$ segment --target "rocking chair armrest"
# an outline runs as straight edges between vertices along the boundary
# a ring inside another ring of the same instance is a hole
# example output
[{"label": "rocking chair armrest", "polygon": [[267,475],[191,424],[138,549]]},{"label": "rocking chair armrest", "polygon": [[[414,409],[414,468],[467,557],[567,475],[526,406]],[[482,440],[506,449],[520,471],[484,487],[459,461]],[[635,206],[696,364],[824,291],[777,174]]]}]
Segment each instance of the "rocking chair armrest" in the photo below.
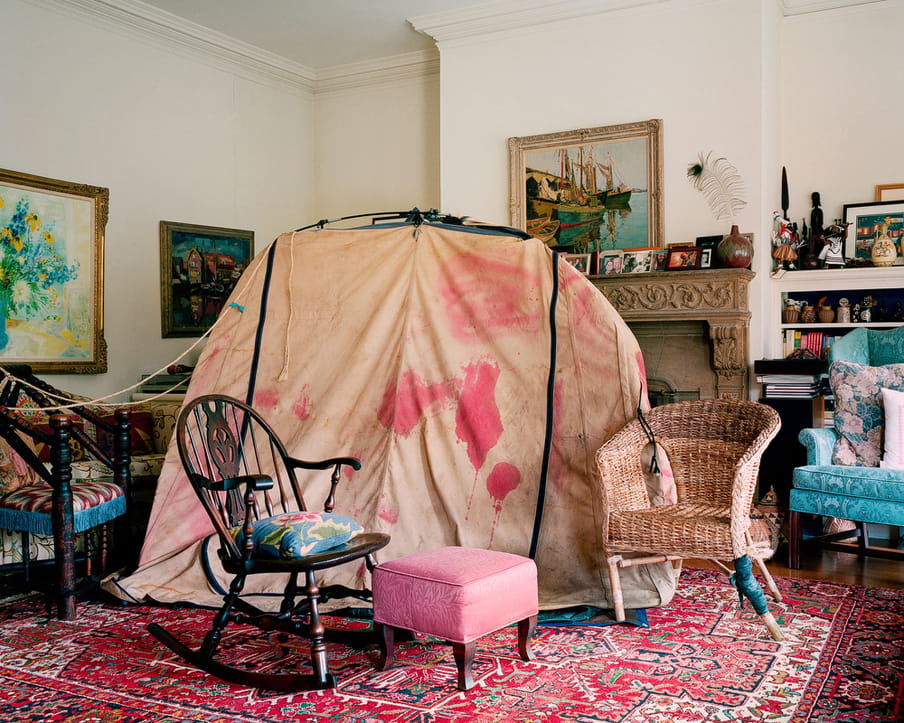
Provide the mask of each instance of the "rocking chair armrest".
[{"label": "rocking chair armrest", "polygon": [[310,461],[287,457],[285,462],[292,467],[308,469],[328,469],[332,467],[344,465],[350,466],[355,470],[361,470],[361,462],[357,458],[351,457],[341,457],[315,461]]},{"label": "rocking chair armrest", "polygon": [[272,489],[274,483],[270,476],[262,474],[248,474],[225,479],[218,481],[212,481],[200,475],[194,475],[200,485],[210,490],[227,492],[242,487],[250,487],[253,492]]}]

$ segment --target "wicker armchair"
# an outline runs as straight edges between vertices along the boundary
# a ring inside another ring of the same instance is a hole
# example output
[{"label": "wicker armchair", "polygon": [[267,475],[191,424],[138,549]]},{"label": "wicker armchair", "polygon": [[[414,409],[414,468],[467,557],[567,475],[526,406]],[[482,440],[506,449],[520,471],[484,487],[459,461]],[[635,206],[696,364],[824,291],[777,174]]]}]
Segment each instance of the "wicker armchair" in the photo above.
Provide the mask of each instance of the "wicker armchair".
[{"label": "wicker armchair", "polygon": [[[693,558],[712,560],[725,570],[741,595],[748,597],[776,641],[783,636],[766,604],[762,589],[752,574],[751,561],[756,562],[774,599],[781,600],[777,589],[762,560],[771,553],[767,545],[753,541],[750,532],[750,517],[761,455],[780,427],[780,416],[771,408],[754,402],[726,400],[705,400],[674,403],[653,408],[639,419],[632,420],[599,449],[596,457],[601,477],[602,521],[602,545],[607,561],[617,620],[626,619],[619,578],[619,568]],[[647,489],[642,454],[653,437],[667,458],[660,463],[670,465],[675,482],[675,493],[664,505],[652,506]],[[724,563],[733,562],[734,573]]]}]

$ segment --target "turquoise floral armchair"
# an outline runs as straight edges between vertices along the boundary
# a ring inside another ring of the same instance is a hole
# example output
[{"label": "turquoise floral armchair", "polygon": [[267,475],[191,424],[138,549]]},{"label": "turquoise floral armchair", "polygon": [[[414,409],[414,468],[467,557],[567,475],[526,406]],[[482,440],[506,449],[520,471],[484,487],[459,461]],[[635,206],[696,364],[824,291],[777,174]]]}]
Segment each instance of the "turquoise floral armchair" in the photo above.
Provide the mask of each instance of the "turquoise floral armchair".
[{"label": "turquoise floral armchair", "polygon": [[[835,428],[807,428],[800,431],[799,439],[807,450],[807,464],[794,470],[789,502],[789,568],[799,568],[801,546],[803,542],[803,515],[807,514],[852,521],[855,525],[810,538],[827,548],[862,554],[904,559],[904,551],[870,546],[866,523],[889,525],[897,534],[897,527],[904,526],[904,467],[896,456],[901,450],[890,450],[891,440],[902,437],[899,425],[900,410],[881,400],[890,396],[882,388],[904,393],[904,326],[889,330],[858,328],[837,341],[830,350],[829,376],[835,399]],[[858,537],[856,545],[840,541],[853,536]]]}]

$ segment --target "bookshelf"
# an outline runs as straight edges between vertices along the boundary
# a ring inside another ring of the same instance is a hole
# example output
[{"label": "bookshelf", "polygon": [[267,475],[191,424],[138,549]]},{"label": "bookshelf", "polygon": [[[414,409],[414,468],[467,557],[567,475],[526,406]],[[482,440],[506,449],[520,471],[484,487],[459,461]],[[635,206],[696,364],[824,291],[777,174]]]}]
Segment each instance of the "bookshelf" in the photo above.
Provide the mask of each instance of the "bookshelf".
[{"label": "bookshelf", "polygon": [[[769,338],[768,352],[772,358],[784,358],[793,348],[794,334],[822,334],[823,343],[820,348],[820,354],[824,359],[827,345],[824,340],[837,338],[857,327],[864,326],[871,328],[891,328],[904,324],[904,320],[892,320],[896,302],[904,303],[904,266],[875,267],[816,270],[776,271],[771,275],[770,314],[775,324],[768,327],[777,330]],[[867,295],[871,296],[878,302],[873,308],[873,317],[869,322],[853,321],[843,323],[797,322],[789,324],[782,322],[782,311],[787,298],[804,301],[814,306],[823,297],[827,297],[827,304],[837,311],[838,301],[842,297],[848,299],[852,307]],[[880,305],[884,306],[885,317],[878,321],[876,316]]]}]

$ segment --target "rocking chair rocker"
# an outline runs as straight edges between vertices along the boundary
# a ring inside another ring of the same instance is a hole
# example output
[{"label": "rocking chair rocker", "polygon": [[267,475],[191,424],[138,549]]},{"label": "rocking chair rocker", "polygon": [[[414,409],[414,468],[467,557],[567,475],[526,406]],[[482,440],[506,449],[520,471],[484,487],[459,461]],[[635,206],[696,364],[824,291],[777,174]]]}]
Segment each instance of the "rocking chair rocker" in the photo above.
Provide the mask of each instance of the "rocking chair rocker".
[{"label": "rocking chair rocker", "polygon": [[[335,679],[328,669],[325,637],[351,642],[357,631],[326,630],[318,613],[320,600],[363,594],[343,587],[319,589],[315,572],[363,558],[369,571],[377,564],[373,553],[389,544],[389,535],[364,532],[355,521],[332,513],[342,465],[360,469],[360,461],[348,456],[308,462],[291,457],[265,420],[248,405],[225,395],[206,395],[189,402],[180,413],[176,431],[179,454],[189,480],[215,528],[220,543],[219,556],[224,570],[235,577],[199,649],[193,650],[155,622],[147,626],[150,633],[186,661],[219,678],[232,683],[274,690],[305,690],[335,687]],[[265,630],[309,637],[312,672],[265,673],[240,668],[214,658],[228,623],[253,625]],[[267,612],[241,596],[247,575],[289,573],[278,613]],[[333,469],[323,513],[309,512],[295,470],[326,470]],[[372,631],[364,631],[370,642],[378,642]],[[299,586],[299,575],[303,575],[303,585]]]}]

